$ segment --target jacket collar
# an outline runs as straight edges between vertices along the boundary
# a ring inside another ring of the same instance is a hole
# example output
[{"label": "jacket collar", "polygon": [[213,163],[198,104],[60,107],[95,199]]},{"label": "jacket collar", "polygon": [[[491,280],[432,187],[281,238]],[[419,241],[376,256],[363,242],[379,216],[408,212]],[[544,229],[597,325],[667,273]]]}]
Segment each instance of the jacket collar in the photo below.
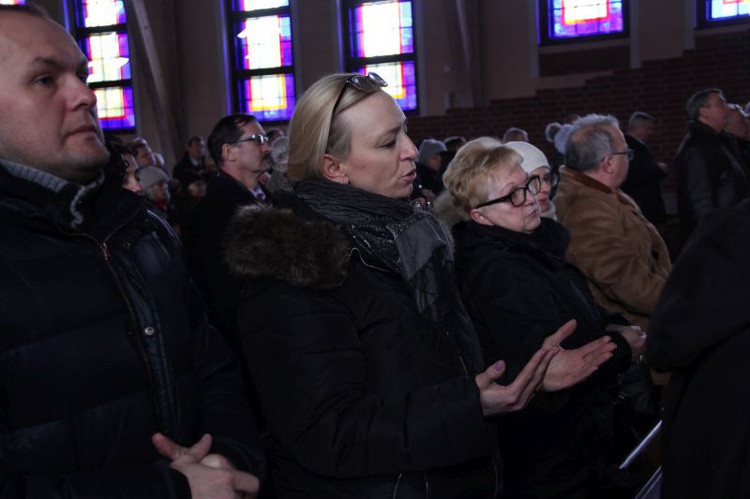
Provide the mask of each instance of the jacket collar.
[{"label": "jacket collar", "polygon": [[560,171],[562,176],[577,183],[590,187],[607,194],[615,193],[616,191],[598,181],[586,174],[568,167],[561,167]]},{"label": "jacket collar", "polygon": [[43,225],[52,226],[67,232],[86,232],[96,235],[107,233],[123,223],[124,219],[133,217],[144,205],[143,198],[122,188],[122,177],[125,167],[118,154],[113,154],[110,163],[104,166],[95,180],[85,185],[76,184],[29,166],[0,159],[0,203],[4,208],[0,213],[3,217],[16,223],[25,223],[30,220]]}]

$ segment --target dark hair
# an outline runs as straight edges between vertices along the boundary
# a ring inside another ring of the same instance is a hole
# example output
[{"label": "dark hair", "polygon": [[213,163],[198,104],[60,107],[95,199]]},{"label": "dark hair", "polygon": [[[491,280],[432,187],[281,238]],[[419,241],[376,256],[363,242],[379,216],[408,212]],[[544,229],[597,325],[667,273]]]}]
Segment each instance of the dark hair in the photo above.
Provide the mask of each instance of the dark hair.
[{"label": "dark hair", "polygon": [[717,88],[710,88],[708,89],[702,90],[695,93],[688,99],[686,106],[688,117],[691,121],[697,120],[699,116],[699,109],[706,106],[710,95],[717,94],[723,97],[723,91]]},{"label": "dark hair", "polygon": [[579,119],[572,125],[565,148],[565,166],[574,170],[585,172],[595,170],[604,157],[612,153],[615,147],[615,140],[609,128],[619,129],[619,122],[614,116],[606,115],[590,114]]},{"label": "dark hair", "polygon": [[192,145],[195,142],[200,141],[205,139],[201,136],[197,136],[197,135],[189,138],[188,143],[187,141],[188,146]]},{"label": "dark hair", "polygon": [[251,123],[256,123],[257,119],[252,115],[242,113],[238,113],[222,117],[214,126],[208,138],[208,150],[216,166],[220,168],[222,164],[222,148],[224,144],[232,144],[241,138],[242,132],[241,127]]}]

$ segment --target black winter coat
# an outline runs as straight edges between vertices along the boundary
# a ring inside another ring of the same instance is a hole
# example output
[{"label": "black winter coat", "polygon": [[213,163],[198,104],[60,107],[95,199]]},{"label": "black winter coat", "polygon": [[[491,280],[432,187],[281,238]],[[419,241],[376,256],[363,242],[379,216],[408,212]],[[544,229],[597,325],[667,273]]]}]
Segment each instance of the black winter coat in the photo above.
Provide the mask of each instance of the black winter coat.
[{"label": "black winter coat", "polygon": [[[304,219],[287,211],[245,212],[229,230],[228,257],[237,270],[249,277],[240,308],[240,335],[274,443],[275,455],[274,481],[278,498],[387,498],[474,499],[495,497],[498,475],[493,456],[497,445],[492,426],[483,416],[474,374],[481,369],[474,333],[457,296],[443,337],[428,337],[421,329],[413,298],[400,276],[364,261],[337,229],[321,219]],[[306,211],[297,204],[297,214]]]},{"label": "black winter coat", "polygon": [[224,336],[226,341],[239,353],[239,349],[236,339],[237,324],[236,323],[241,285],[238,279],[231,274],[224,258],[224,237],[229,223],[240,207],[257,204],[257,200],[250,190],[231,176],[222,172],[217,176],[210,179],[205,197],[188,212],[182,223],[181,232],[187,264],[191,275],[206,303],[211,321]]},{"label": "black winter coat", "polygon": [[0,496],[38,498],[130,497],[155,498],[191,497],[187,479],[154,451],[150,436],[161,431],[182,445],[192,445],[205,431],[214,435],[214,451],[225,455],[242,468],[260,474],[262,461],[255,449],[252,416],[241,396],[240,378],[224,344],[208,323],[186,272],[175,235],[160,217],[145,210],[143,199],[121,188],[121,179],[112,174],[101,187],[81,187],[21,165],[0,164],[0,332]]},{"label": "black winter coat", "polygon": [[[569,237],[568,231],[552,219],[542,219],[542,224],[531,236],[499,227],[463,222],[454,228],[457,251],[456,262],[462,298],[475,326],[486,360],[501,359],[506,360],[507,370],[500,382],[504,384],[512,381],[548,336],[570,319],[577,319],[577,330],[562,344],[565,349],[577,348],[602,336],[608,321],[623,323],[621,316],[611,316],[597,305],[582,274],[564,259]],[[614,357],[601,366],[594,376],[570,389],[551,393],[539,392],[524,411],[503,416],[498,423],[500,449],[505,469],[506,496],[510,499],[563,497],[568,498],[592,498],[613,497],[603,492],[607,480],[598,481],[609,458],[613,437],[613,400],[606,390],[615,383],[615,375],[628,367],[632,351],[621,334],[611,333],[617,345]]]},{"label": "black winter coat", "polygon": [[718,133],[707,125],[696,121],[689,124],[688,132],[678,149],[676,160],[676,176],[678,187],[677,199],[680,219],[680,247],[684,245],[700,219],[711,210],[733,206],[750,194],[750,184],[746,170],[740,158],[734,154],[732,139],[724,133]]},{"label": "black winter coat", "polygon": [[666,210],[661,190],[661,183],[667,176],[652,155],[648,146],[630,135],[625,134],[626,144],[634,151],[634,158],[630,163],[627,177],[620,189],[630,196],[640,208],[644,216],[654,225],[664,224],[667,220]]},{"label": "black winter coat", "polygon": [[663,478],[662,499],[718,499],[750,497],[750,399],[746,391],[750,378],[750,306],[750,291],[746,276],[750,275],[750,261],[746,253],[750,247],[750,201],[745,201],[733,208],[717,211],[700,224],[670,275],[653,316],[646,351],[649,362],[655,369],[671,372],[661,441]]}]

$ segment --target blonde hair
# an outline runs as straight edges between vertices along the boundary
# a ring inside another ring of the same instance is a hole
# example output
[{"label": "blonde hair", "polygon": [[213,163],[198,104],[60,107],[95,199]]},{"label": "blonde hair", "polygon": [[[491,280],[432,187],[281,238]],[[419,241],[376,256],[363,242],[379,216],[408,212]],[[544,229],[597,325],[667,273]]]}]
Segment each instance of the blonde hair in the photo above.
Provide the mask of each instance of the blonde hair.
[{"label": "blonde hair", "polygon": [[287,176],[291,182],[315,177],[322,178],[323,157],[327,153],[343,159],[349,156],[351,140],[351,129],[341,115],[344,111],[376,92],[363,92],[347,84],[347,79],[357,73],[342,73],[325,76],[312,85],[298,101],[288,129],[289,151]]},{"label": "blonde hair", "polygon": [[449,191],[454,204],[458,209],[468,213],[477,205],[488,200],[491,185],[497,180],[499,175],[514,165],[520,166],[522,159],[521,155],[510,147],[503,146],[501,142],[496,139],[488,137],[481,137],[465,144],[450,163],[443,177],[444,184]]}]

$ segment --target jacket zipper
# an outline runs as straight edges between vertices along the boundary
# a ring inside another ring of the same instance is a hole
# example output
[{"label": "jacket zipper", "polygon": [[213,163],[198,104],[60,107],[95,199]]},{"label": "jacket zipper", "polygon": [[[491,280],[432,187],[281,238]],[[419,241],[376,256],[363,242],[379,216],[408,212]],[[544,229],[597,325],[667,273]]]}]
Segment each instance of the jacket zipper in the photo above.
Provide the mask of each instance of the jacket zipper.
[{"label": "jacket zipper", "polygon": [[[131,301],[124,289],[112,263],[112,255],[108,245],[108,240],[127,224],[135,218],[138,212],[134,211],[128,218],[115,228],[101,241],[88,234],[82,233],[71,233],[60,229],[61,232],[69,236],[88,239],[92,241],[100,248],[105,262],[116,284],[118,290],[125,304],[129,314],[132,327],[131,335],[134,336],[139,352],[144,362],[151,393],[154,399],[156,396],[156,385],[152,369],[147,354],[145,350],[139,333],[140,327]],[[160,405],[155,400],[151,400],[157,414],[157,420],[161,422],[162,418]]]}]

